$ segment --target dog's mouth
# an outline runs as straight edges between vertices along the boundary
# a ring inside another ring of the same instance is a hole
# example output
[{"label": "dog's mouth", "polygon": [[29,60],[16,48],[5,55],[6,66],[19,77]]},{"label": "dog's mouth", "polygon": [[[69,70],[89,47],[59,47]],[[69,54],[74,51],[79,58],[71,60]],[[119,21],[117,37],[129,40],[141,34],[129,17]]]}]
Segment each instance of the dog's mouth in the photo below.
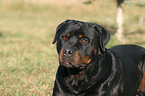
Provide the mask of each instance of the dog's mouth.
[{"label": "dog's mouth", "polygon": [[65,61],[61,63],[61,65],[66,67],[69,68],[78,68],[70,62],[66,61]]},{"label": "dog's mouth", "polygon": [[68,68],[75,68],[82,69],[86,67],[86,64],[82,63],[83,64],[77,64],[77,65],[70,62],[62,62],[61,65]]},{"label": "dog's mouth", "polygon": [[88,63],[90,63],[91,60],[88,60],[90,61],[86,63],[87,62],[79,62],[81,61],[76,62],[72,62],[69,60],[63,60],[59,63],[63,66],[69,68],[77,68],[82,69],[86,67],[87,64],[88,66]]},{"label": "dog's mouth", "polygon": [[80,68],[85,68],[85,66],[89,64],[91,61],[91,57],[90,56],[80,55],[78,51],[74,51],[74,53],[70,56],[65,56],[67,55],[63,53],[63,50],[65,49],[62,49],[59,56],[60,65],[64,66],[68,68],[77,68],[82,69]]}]

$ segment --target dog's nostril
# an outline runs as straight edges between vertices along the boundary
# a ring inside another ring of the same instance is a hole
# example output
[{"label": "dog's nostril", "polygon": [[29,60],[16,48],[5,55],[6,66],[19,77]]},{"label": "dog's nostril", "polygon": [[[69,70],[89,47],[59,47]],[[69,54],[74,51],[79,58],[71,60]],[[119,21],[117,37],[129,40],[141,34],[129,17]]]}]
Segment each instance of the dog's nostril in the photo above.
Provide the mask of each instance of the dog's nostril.
[{"label": "dog's nostril", "polygon": [[63,53],[66,54],[67,53],[66,50],[63,50]]},{"label": "dog's nostril", "polygon": [[73,53],[71,49],[68,53],[68,54],[72,54]]},{"label": "dog's nostril", "polygon": [[72,56],[73,52],[73,50],[71,49],[64,49],[63,52],[64,55],[67,56]]}]

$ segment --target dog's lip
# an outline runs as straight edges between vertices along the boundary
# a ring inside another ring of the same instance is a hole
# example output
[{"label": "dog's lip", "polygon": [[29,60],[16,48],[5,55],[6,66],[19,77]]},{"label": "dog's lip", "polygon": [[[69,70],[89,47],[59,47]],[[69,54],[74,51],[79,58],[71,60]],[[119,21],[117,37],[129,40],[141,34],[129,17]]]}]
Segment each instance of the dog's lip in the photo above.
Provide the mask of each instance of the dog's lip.
[{"label": "dog's lip", "polygon": [[62,65],[70,65],[68,66],[72,65],[70,66],[75,68],[77,67],[70,62],[62,62]]},{"label": "dog's lip", "polygon": [[[86,64],[81,63],[83,64],[78,64],[78,66],[76,66],[70,62],[67,61],[66,63],[65,61],[61,63],[64,67],[64,65],[67,67],[77,68],[82,69],[86,67]],[[68,65],[70,66],[67,66]]]}]

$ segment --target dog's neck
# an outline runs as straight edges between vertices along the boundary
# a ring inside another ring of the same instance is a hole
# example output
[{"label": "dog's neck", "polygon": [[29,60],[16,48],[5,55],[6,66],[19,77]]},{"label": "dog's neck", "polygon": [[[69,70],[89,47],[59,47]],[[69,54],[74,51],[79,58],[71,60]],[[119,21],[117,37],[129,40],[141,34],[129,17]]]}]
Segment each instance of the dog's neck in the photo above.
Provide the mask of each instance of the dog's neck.
[{"label": "dog's neck", "polygon": [[69,74],[75,79],[73,80],[77,80],[76,81],[80,78],[84,78],[85,71],[83,70],[85,69],[81,69],[75,68],[73,69],[68,69]]},{"label": "dog's neck", "polygon": [[74,75],[76,75],[83,71],[83,69],[75,68],[67,68],[67,72],[68,70],[69,74]]},{"label": "dog's neck", "polygon": [[[69,89],[73,89],[73,93],[77,94],[81,92],[89,89],[90,88],[89,86],[95,86],[99,88],[101,85],[100,81],[103,82],[104,82],[105,79],[102,79],[103,77],[108,78],[109,74],[110,74],[109,70],[111,66],[110,65],[110,61],[104,62],[105,58],[106,60],[106,55],[108,55],[106,52],[103,56],[102,54],[99,60],[99,57],[95,57],[98,59],[92,60],[94,61],[87,65],[86,68],[82,69],[76,68],[67,68],[62,66],[58,67],[61,68],[57,73],[58,76],[59,74],[59,78],[57,78],[57,79],[61,78],[60,82],[63,78],[64,82],[62,83],[65,85],[67,84],[72,86],[68,86],[71,88]],[[98,82],[99,83],[95,83],[96,84],[98,85],[95,85],[94,82]],[[106,65],[107,63],[107,67],[105,67]],[[80,87],[81,89],[81,90],[79,89]]]},{"label": "dog's neck", "polygon": [[[95,57],[97,58],[93,58],[92,62],[91,62],[84,68],[79,69],[81,68],[69,68],[63,67],[65,71],[64,75],[65,73],[65,76],[74,78],[74,80],[81,80],[79,79],[84,80],[86,80],[84,78],[92,79],[89,77],[94,77],[91,75],[97,75],[100,70],[99,69],[99,65],[101,64],[98,64],[102,62],[100,58],[102,55],[98,55],[98,56]],[[86,76],[88,77],[85,77]]]},{"label": "dog's neck", "polygon": [[[88,64],[83,68],[69,68],[62,66],[61,66],[65,72],[65,77],[67,75],[68,76],[73,75],[71,76],[78,77],[81,75],[86,75],[87,73],[92,74],[90,73],[95,73],[99,67],[99,63],[100,63],[103,61],[99,58],[102,58],[103,55],[101,54],[97,54],[99,55],[93,56],[96,58],[92,58],[91,62]],[[95,70],[92,70],[93,69]]]}]

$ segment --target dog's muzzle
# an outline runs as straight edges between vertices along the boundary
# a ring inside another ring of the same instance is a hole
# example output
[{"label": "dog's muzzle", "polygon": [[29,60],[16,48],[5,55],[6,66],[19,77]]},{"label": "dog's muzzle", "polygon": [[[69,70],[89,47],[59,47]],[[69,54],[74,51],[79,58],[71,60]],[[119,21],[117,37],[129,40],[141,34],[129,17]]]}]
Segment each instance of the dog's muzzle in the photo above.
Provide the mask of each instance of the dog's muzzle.
[{"label": "dog's muzzle", "polygon": [[63,54],[67,59],[67,57],[71,57],[73,54],[73,50],[69,48],[67,48],[63,50]]}]

